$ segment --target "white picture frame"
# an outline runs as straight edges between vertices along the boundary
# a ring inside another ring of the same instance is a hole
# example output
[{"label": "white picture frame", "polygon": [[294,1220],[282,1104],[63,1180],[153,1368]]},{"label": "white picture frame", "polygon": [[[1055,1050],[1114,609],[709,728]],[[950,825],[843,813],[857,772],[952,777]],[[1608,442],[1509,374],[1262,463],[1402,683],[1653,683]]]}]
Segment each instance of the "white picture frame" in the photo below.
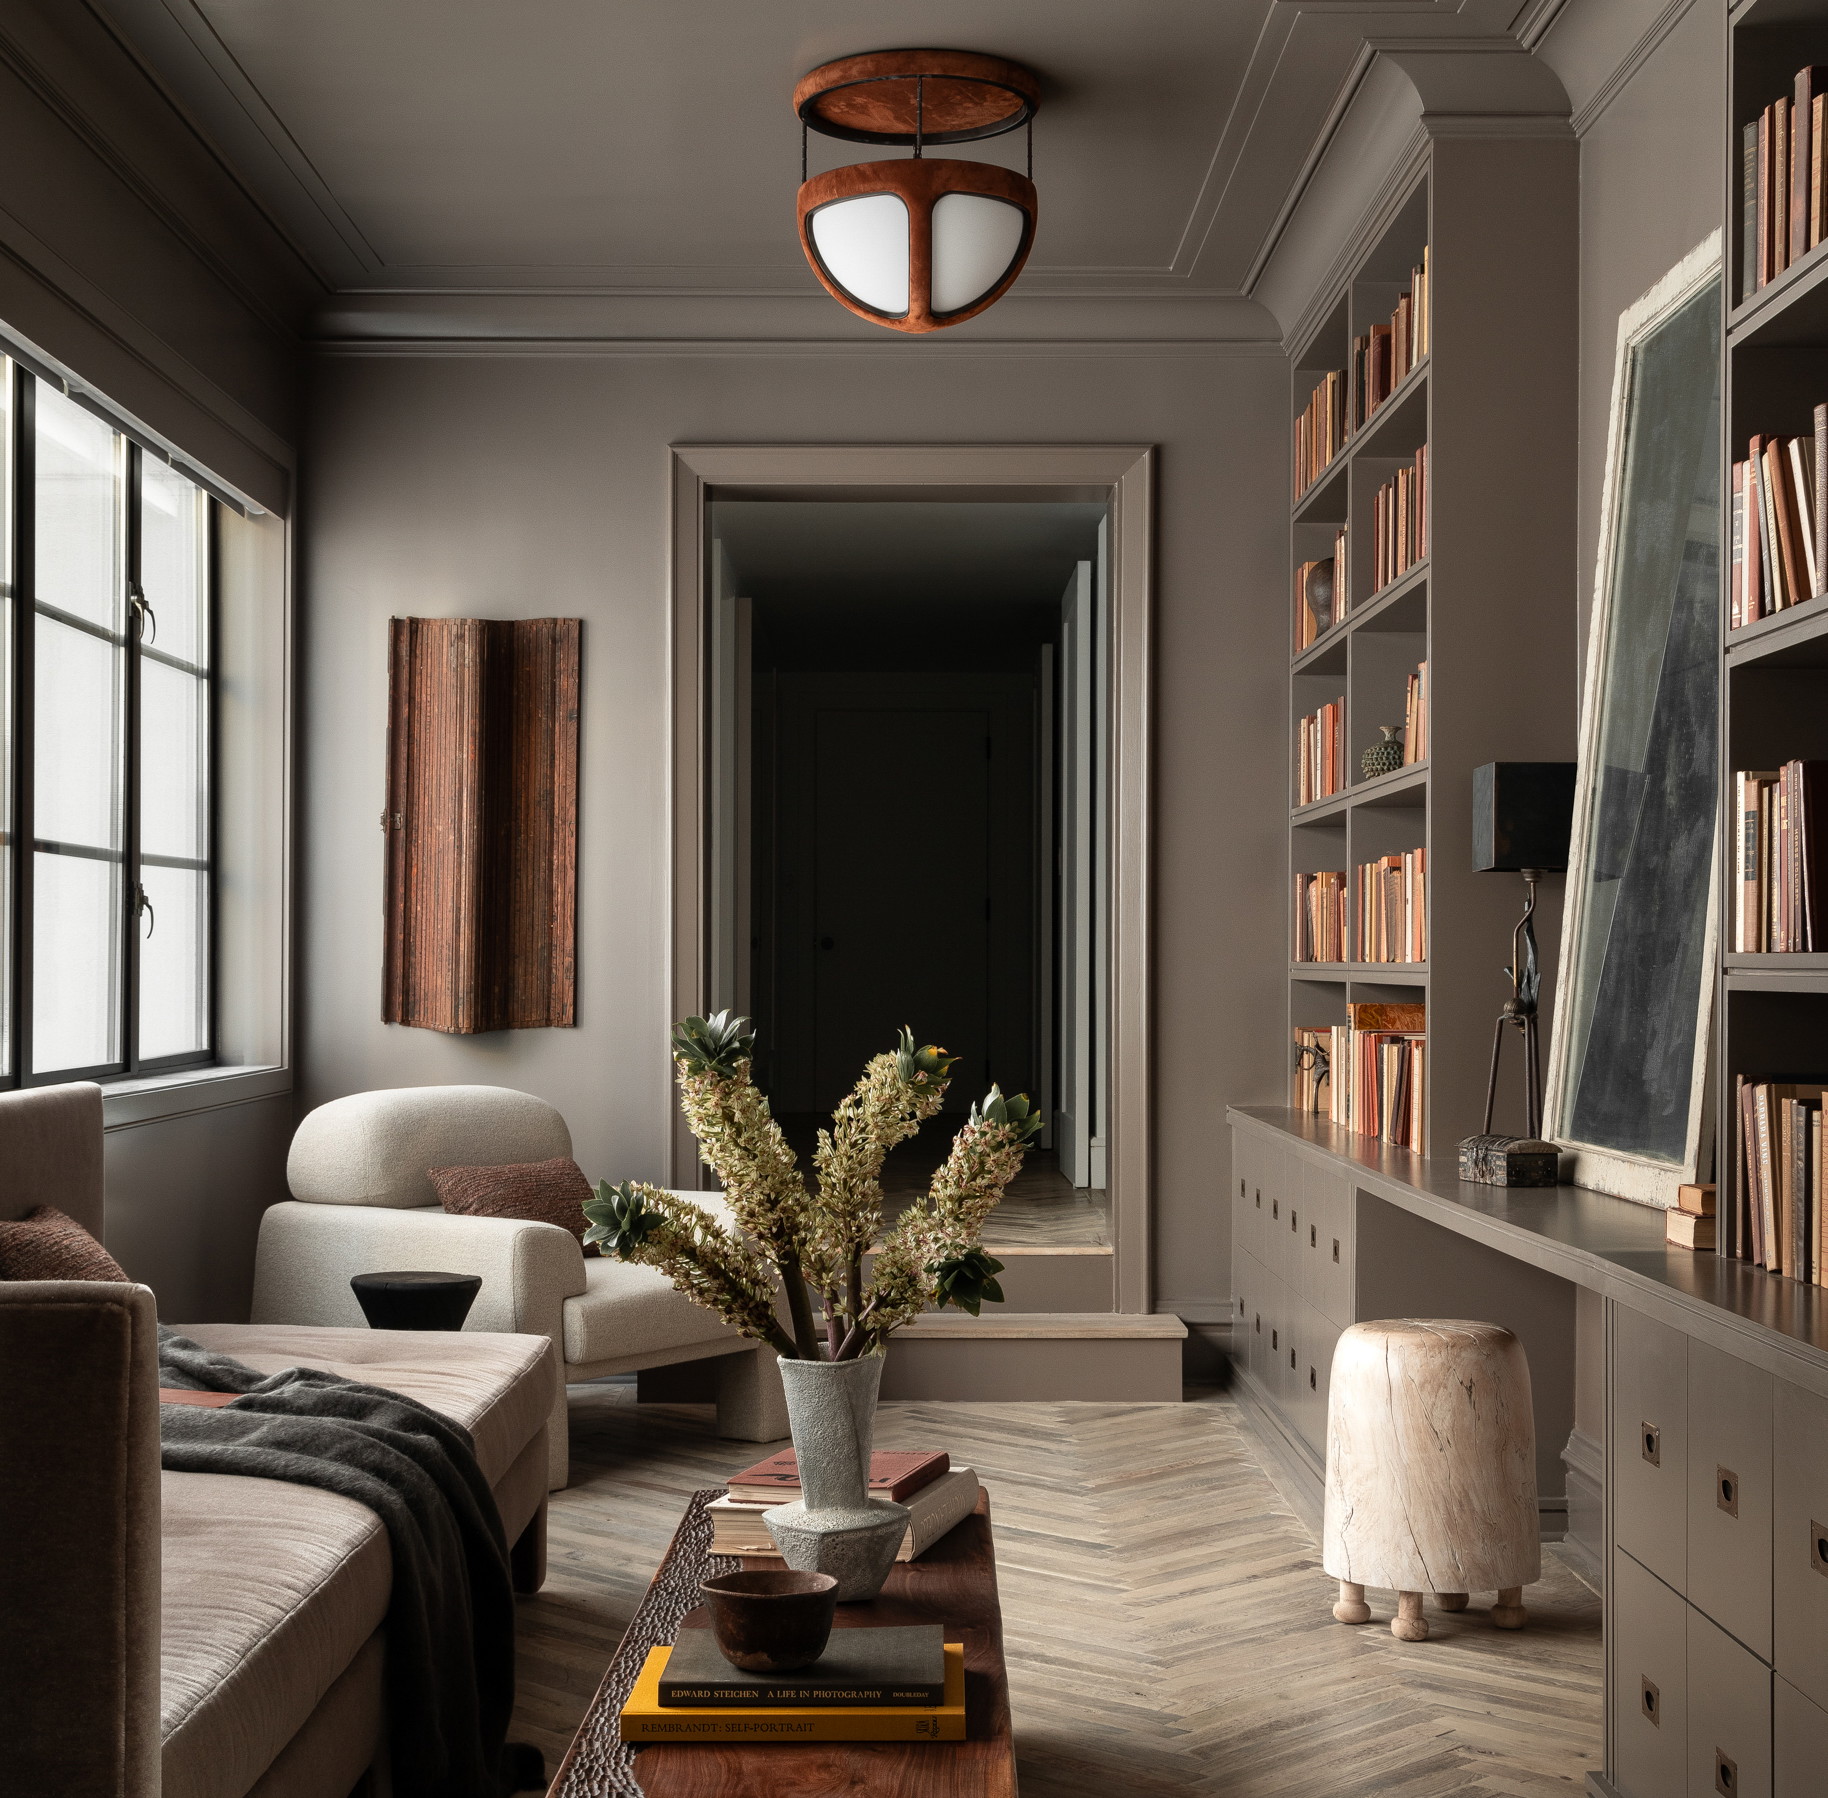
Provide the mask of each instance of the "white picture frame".
[{"label": "white picture frame", "polygon": [[[1710,1085],[1714,963],[1720,901],[1717,798],[1707,825],[1705,916],[1694,992],[1672,993],[1672,1013],[1685,1019],[1692,1000],[1696,1023],[1686,1070],[1686,1128],[1679,1154],[1649,1154],[1617,1141],[1585,1140],[1577,1118],[1592,1004],[1581,999],[1582,970],[1592,966],[1586,935],[1612,926],[1593,901],[1596,822],[1600,819],[1607,698],[1613,678],[1613,603],[1621,551],[1631,429],[1634,416],[1636,351],[1710,287],[1718,294],[1722,274],[1721,233],[1716,230],[1619,317],[1597,556],[1581,704],[1578,771],[1545,1105],[1545,1135],[1566,1152],[1565,1175],[1577,1184],[1664,1209],[1676,1205],[1679,1186],[1695,1182],[1712,1148]],[[1713,527],[1717,544],[1719,507],[1715,505]]]}]

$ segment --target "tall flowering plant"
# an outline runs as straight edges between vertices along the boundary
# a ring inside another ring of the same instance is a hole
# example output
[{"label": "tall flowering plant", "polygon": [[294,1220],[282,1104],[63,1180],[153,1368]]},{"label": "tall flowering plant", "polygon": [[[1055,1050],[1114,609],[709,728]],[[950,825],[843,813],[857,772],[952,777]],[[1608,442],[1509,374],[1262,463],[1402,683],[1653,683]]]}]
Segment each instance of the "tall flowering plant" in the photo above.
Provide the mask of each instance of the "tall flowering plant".
[{"label": "tall flowering plant", "polygon": [[[692,1200],[642,1182],[601,1183],[583,1208],[590,1225],[584,1239],[629,1262],[656,1267],[688,1296],[787,1359],[845,1361],[877,1352],[892,1332],[931,1306],[954,1305],[976,1316],[983,1301],[1000,1302],[999,1263],[981,1249],[982,1227],[1018,1170],[1041,1121],[1024,1095],[1005,1097],[995,1085],[973,1109],[926,1193],[885,1231],[880,1175],[886,1154],[940,1110],[956,1059],[934,1046],[917,1047],[905,1028],[895,1050],[874,1057],[817,1139],[813,1190],[751,1075],[755,1037],[748,1020],[725,1012],[676,1024],[672,1044],[683,1109],[705,1163],[720,1177],[734,1230]],[[876,1259],[866,1284],[863,1261],[872,1250]]]}]

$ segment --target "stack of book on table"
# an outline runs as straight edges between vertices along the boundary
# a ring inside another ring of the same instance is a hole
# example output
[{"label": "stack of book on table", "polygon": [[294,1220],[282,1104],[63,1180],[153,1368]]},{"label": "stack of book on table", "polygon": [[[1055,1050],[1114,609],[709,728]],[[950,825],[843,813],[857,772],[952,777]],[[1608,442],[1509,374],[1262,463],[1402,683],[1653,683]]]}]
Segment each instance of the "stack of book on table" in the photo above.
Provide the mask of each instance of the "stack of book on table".
[{"label": "stack of book on table", "polygon": [[965,1738],[963,1644],[945,1642],[941,1625],[839,1627],[834,1629],[823,1655],[809,1667],[777,1674],[747,1672],[732,1666],[719,1652],[704,1610],[695,1611],[682,1620],[675,1646],[652,1649],[620,1715],[620,1736],[624,1742],[959,1741]]},{"label": "stack of book on table", "polygon": [[[953,1468],[945,1451],[878,1451],[871,1456],[870,1496],[906,1505],[912,1515],[897,1558],[904,1562],[918,1556],[975,1510],[980,1486],[972,1468]],[[763,1520],[766,1510],[800,1499],[801,1491],[794,1450],[788,1449],[731,1477],[727,1494],[706,1506],[713,1527],[712,1554],[735,1556],[772,1556],[778,1552]]]}]

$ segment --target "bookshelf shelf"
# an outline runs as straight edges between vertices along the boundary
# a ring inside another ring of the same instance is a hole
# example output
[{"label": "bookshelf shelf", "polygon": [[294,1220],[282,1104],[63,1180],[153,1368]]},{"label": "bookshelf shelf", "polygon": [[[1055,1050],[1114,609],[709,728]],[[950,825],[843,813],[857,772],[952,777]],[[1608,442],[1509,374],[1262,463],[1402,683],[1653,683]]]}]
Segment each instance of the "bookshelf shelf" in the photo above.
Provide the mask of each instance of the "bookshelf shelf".
[{"label": "bookshelf shelf", "polygon": [[1734,308],[1728,322],[1728,346],[1735,350],[1752,346],[1771,347],[1817,344],[1828,325],[1828,242],[1814,248],[1781,275]]},{"label": "bookshelf shelf", "polygon": [[[1345,873],[1346,954],[1360,957],[1358,870],[1380,864],[1389,882],[1388,940],[1410,941],[1420,876],[1427,962],[1287,962],[1290,1064],[1299,1032],[1351,1025],[1353,1004],[1427,1005],[1427,1048],[1422,1062],[1424,1154],[1440,1156],[1481,1126],[1491,1039],[1521,889],[1472,872],[1469,834],[1471,769],[1490,760],[1570,760],[1576,737],[1576,697],[1566,676],[1565,644],[1574,637],[1578,578],[1574,495],[1543,491],[1539,469],[1563,459],[1578,434],[1575,385],[1543,382],[1533,371],[1572,365],[1578,351],[1578,152],[1569,140],[1520,138],[1474,143],[1444,134],[1426,139],[1291,336],[1291,418],[1304,417],[1317,384],[1343,368],[1349,391],[1373,357],[1381,383],[1387,353],[1374,337],[1415,316],[1413,271],[1426,262],[1428,340],[1412,366],[1290,511],[1288,604],[1302,565],[1334,555],[1336,527],[1344,525],[1343,617],[1290,660],[1291,803],[1300,790],[1301,720],[1343,700],[1337,746],[1345,787],[1289,813],[1289,890],[1311,892],[1302,875]],[[1408,519],[1431,553],[1375,592],[1378,492],[1427,447],[1426,519]],[[1420,691],[1423,760],[1370,780],[1353,779],[1381,729],[1412,720],[1412,681]],[[1557,945],[1545,939],[1544,964],[1553,969]]]},{"label": "bookshelf shelf", "polygon": [[1727,634],[1725,651],[1728,664],[1736,669],[1762,663],[1768,666],[1828,667],[1828,595],[1788,608]]}]

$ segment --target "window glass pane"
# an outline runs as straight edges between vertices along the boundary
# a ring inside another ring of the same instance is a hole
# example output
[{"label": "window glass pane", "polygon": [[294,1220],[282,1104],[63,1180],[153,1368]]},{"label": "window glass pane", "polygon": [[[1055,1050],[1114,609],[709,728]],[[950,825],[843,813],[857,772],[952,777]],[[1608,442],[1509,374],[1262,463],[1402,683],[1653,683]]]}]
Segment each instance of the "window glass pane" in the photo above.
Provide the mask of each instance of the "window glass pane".
[{"label": "window glass pane", "polygon": [[36,529],[34,548],[36,598],[70,613],[118,630],[120,594],[116,489],[117,439],[111,427],[40,381],[35,387]]},{"label": "window glass pane", "polygon": [[142,746],[140,839],[142,854],[197,859],[207,855],[204,812],[204,703],[208,684],[202,679],[145,656],[140,664],[141,742]]},{"label": "window glass pane", "polygon": [[140,585],[157,623],[149,639],[160,651],[201,667],[207,655],[204,514],[202,491],[171,468],[142,455],[140,480],[141,508]]},{"label": "window glass pane", "polygon": [[152,909],[150,916],[142,914],[140,931],[139,1054],[143,1061],[200,1051],[207,1047],[205,972],[207,965],[207,876],[199,872],[144,865],[140,881]]},{"label": "window glass pane", "polygon": [[120,716],[124,650],[106,640],[42,615],[35,622],[34,832],[38,840],[110,849],[120,848]]},{"label": "window glass pane", "polygon": [[99,1066],[119,1060],[120,867],[117,862],[41,852],[34,856],[32,1047],[33,1070],[40,1073]]}]

